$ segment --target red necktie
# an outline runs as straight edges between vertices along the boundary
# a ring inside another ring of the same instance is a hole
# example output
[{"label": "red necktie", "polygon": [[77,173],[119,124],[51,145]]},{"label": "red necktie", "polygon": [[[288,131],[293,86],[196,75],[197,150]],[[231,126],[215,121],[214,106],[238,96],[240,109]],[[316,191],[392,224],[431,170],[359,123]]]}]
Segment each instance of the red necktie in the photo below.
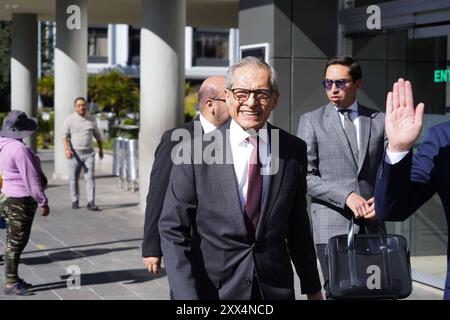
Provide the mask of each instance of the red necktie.
[{"label": "red necktie", "polygon": [[247,141],[253,146],[253,150],[250,157],[248,175],[248,180],[247,197],[246,202],[244,207],[245,213],[245,220],[247,229],[250,235],[255,236],[256,229],[259,219],[261,211],[261,203],[263,182],[263,178],[261,174],[261,164],[259,160],[258,153],[258,141],[256,136],[247,137]]}]

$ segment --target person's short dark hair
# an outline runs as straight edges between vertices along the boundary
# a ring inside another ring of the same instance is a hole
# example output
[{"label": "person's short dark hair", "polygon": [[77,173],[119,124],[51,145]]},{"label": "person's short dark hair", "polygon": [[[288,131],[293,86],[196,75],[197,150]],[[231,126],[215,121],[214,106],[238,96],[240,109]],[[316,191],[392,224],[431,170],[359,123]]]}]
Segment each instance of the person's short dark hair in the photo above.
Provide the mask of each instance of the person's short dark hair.
[{"label": "person's short dark hair", "polygon": [[83,100],[86,104],[87,102],[87,100],[83,97],[80,96],[80,97],[75,98],[74,101],[74,106],[76,104],[78,100]]},{"label": "person's short dark hair", "polygon": [[349,67],[349,73],[352,78],[353,81],[356,81],[362,78],[362,72],[361,67],[358,61],[352,57],[350,56],[337,56],[330,58],[327,63],[324,72],[324,76],[329,66],[334,65],[340,65]]}]

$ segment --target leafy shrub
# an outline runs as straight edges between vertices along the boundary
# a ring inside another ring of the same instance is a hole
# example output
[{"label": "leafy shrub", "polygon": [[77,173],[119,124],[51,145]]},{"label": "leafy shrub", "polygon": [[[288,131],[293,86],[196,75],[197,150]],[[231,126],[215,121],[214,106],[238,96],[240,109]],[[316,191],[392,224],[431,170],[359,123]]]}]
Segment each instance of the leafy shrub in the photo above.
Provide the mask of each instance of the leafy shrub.
[{"label": "leafy shrub", "polygon": [[38,118],[37,116],[38,123],[37,138],[37,142],[38,148],[47,149],[53,147],[54,141],[54,111],[50,109],[46,108],[38,111]]},{"label": "leafy shrub", "polygon": [[54,95],[54,76],[52,75],[47,75],[39,79],[37,86],[37,90],[38,92],[41,96],[42,101],[45,107],[53,107]]},{"label": "leafy shrub", "polygon": [[197,113],[196,107],[198,106],[198,101],[197,88],[193,86],[190,82],[186,82],[185,85],[184,113],[185,117],[185,122],[187,122],[192,120],[196,117]]},{"label": "leafy shrub", "polygon": [[109,111],[117,114],[131,112],[139,112],[139,102],[140,96],[139,89],[132,79],[118,70],[114,69],[108,72],[95,75],[90,75],[88,79],[88,94],[89,100],[98,104],[100,111]]}]

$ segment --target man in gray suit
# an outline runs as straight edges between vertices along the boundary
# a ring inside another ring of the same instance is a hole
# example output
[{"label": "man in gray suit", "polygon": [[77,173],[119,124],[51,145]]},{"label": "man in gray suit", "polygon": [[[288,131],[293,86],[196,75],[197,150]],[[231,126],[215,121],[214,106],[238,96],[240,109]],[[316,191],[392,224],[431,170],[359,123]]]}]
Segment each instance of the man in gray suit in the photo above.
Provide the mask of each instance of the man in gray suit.
[{"label": "man in gray suit", "polygon": [[[314,240],[324,279],[324,287],[328,288],[328,271],[325,255],[326,246],[329,239],[336,235],[348,233],[349,220],[355,217],[359,226],[364,225],[369,232],[377,232],[377,225],[375,220],[374,189],[376,174],[384,149],[384,114],[378,111],[367,108],[358,103],[356,95],[362,84],[362,74],[360,64],[354,59],[346,55],[345,57],[332,57],[327,63],[324,74],[325,78],[322,83],[330,102],[326,105],[301,116],[297,135],[307,143],[308,166],[307,183],[307,193],[312,199],[311,208],[313,227]],[[365,228],[356,228],[361,232]]]},{"label": "man in gray suit", "polygon": [[[199,239],[201,254],[206,272],[216,288],[219,299],[294,299],[294,281],[291,259],[300,278],[302,293],[313,299],[322,299],[316,257],[306,207],[306,144],[298,138],[269,124],[267,120],[278,99],[277,77],[275,71],[263,61],[254,57],[246,57],[229,69],[226,82],[226,101],[232,119],[214,131],[180,146],[184,153],[188,154],[186,163],[174,164],[159,223],[161,242],[172,299],[199,299],[195,283],[199,280],[193,272],[192,236],[190,230],[195,230]],[[198,147],[199,143],[202,161],[198,161]],[[213,141],[215,148],[211,148],[209,141]],[[213,161],[204,155],[214,157]]]}]

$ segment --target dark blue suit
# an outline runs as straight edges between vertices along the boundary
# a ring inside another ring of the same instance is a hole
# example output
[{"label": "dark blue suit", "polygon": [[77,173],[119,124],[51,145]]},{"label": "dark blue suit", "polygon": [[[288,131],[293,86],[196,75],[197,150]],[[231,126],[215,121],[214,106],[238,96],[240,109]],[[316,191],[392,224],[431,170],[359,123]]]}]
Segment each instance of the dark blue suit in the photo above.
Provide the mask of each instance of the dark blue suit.
[{"label": "dark blue suit", "polygon": [[[447,219],[447,226],[450,231],[450,120],[430,128],[419,150],[413,156],[411,152],[397,164],[390,165],[383,161],[380,167],[376,185],[375,198],[377,216],[379,220],[401,221],[407,218],[436,193],[441,199]],[[447,274],[445,288],[444,299],[450,300],[450,245],[447,249]]]}]

